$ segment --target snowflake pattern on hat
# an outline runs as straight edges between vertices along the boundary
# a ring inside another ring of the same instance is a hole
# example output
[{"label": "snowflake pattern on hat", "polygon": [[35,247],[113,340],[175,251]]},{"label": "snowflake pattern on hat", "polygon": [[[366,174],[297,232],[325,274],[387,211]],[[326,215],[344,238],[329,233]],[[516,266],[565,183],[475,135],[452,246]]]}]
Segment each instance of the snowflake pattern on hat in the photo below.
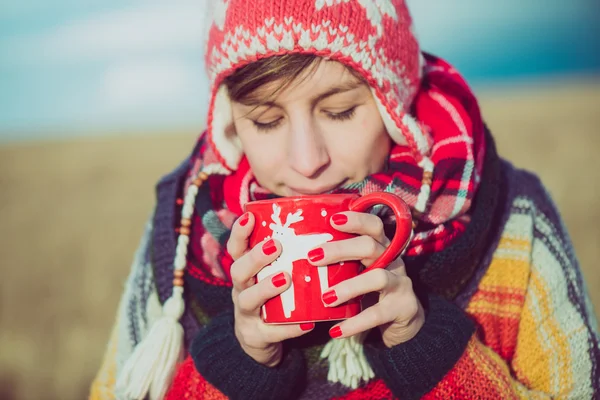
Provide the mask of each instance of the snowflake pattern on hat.
[{"label": "snowflake pattern on hat", "polygon": [[[356,0],[362,7],[364,7],[367,13],[367,17],[373,26],[377,28],[379,36],[382,34],[381,25],[384,14],[385,15],[397,20],[397,14],[393,4],[390,0]],[[315,6],[317,10],[319,10],[326,6],[331,6],[342,3],[347,3],[354,0],[315,0]]]},{"label": "snowflake pattern on hat", "polygon": [[224,30],[226,16],[229,3],[229,0],[214,0],[214,9],[212,15],[213,21],[212,21],[219,30]]}]

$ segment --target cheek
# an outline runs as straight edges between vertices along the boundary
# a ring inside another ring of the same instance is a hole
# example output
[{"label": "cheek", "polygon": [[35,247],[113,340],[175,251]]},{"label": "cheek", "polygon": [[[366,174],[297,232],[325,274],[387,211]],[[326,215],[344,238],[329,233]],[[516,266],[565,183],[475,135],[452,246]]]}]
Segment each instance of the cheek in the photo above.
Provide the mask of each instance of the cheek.
[{"label": "cheek", "polygon": [[268,133],[257,133],[250,121],[250,125],[240,122],[235,124],[236,131],[242,146],[242,150],[247,158],[254,175],[261,184],[268,189],[273,190],[272,184],[277,181],[277,175],[280,170],[285,158],[285,152],[282,148],[281,144],[276,141],[276,136]]},{"label": "cheek", "polygon": [[371,127],[371,123],[370,119],[371,118],[365,117],[361,119],[360,125],[362,130],[364,131],[368,131]]},{"label": "cheek", "polygon": [[371,109],[362,115],[359,123],[355,125],[360,128],[357,132],[354,132],[357,146],[362,149],[370,153],[380,148],[382,144],[386,143],[389,139],[386,129],[381,118],[376,109]]},{"label": "cheek", "polygon": [[261,133],[257,132],[251,121],[235,122],[235,130],[242,146],[242,150],[249,160],[257,161],[263,158],[267,161],[271,158],[265,157],[263,156],[271,153],[276,145],[270,138],[268,133]]},{"label": "cheek", "polygon": [[250,140],[246,142],[242,141],[242,148],[254,172],[262,174],[266,172],[273,174],[277,170],[276,166],[280,165],[283,152],[268,143],[263,143],[256,141]]},{"label": "cheek", "polygon": [[340,135],[335,147],[340,151],[336,151],[338,159],[343,162],[346,167],[347,172],[352,174],[357,179],[362,179],[365,175],[377,172],[381,169],[387,157],[390,148],[391,140],[379,115],[376,110],[372,110],[359,116],[355,122],[348,124],[344,135]]}]

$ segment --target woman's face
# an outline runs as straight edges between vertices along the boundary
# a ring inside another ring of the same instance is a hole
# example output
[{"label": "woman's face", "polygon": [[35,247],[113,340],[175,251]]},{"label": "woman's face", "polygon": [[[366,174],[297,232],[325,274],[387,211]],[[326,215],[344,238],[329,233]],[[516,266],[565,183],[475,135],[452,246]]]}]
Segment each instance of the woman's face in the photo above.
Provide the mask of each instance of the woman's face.
[{"label": "woman's face", "polygon": [[345,184],[361,181],[368,175],[379,171],[384,167],[391,143],[369,87],[351,74],[342,64],[332,61],[322,61],[313,72],[307,72],[279,93],[274,100],[269,96],[283,84],[277,81],[261,86],[252,97],[265,100],[254,101],[250,104],[233,102],[234,125],[253,172],[260,185],[273,193],[282,196],[324,193]]}]

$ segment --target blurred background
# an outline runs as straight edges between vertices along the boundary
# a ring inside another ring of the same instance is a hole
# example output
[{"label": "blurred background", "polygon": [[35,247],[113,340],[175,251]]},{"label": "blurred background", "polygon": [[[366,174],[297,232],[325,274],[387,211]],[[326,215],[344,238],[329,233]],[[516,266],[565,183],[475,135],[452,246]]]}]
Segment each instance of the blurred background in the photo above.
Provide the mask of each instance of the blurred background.
[{"label": "blurred background", "polygon": [[[0,8],[0,274],[0,399],[83,399],[100,362],[132,255],[153,203],[153,184],[188,154],[198,132],[202,131],[207,103],[207,82],[201,65],[206,1],[62,0],[3,1]],[[600,309],[600,272],[596,264],[600,256],[600,134],[600,3],[596,0],[506,0],[499,2],[472,0],[409,0],[423,48],[449,60],[465,75],[480,98],[485,119],[495,135],[501,154],[517,165],[539,173],[558,205],[573,239],[596,310]]]}]

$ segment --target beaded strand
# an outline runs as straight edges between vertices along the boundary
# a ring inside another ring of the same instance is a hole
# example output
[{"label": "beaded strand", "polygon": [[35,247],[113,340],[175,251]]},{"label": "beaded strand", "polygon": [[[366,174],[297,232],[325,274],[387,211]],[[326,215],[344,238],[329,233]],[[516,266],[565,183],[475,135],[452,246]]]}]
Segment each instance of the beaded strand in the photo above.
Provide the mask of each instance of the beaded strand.
[{"label": "beaded strand", "polygon": [[427,201],[429,197],[433,180],[433,163],[428,158],[424,158],[421,164],[424,169],[422,177],[421,188],[418,201],[416,206],[412,211],[412,226],[413,230],[417,228],[419,219],[423,214],[427,206]]},{"label": "beaded strand", "polygon": [[174,263],[173,280],[174,291],[178,287],[183,291],[185,269],[189,242],[189,237],[191,232],[192,216],[196,197],[199,189],[204,183],[208,179],[209,175],[204,171],[200,171],[197,176],[192,182],[187,190],[181,213],[180,227],[176,230],[179,235],[178,237]]}]

